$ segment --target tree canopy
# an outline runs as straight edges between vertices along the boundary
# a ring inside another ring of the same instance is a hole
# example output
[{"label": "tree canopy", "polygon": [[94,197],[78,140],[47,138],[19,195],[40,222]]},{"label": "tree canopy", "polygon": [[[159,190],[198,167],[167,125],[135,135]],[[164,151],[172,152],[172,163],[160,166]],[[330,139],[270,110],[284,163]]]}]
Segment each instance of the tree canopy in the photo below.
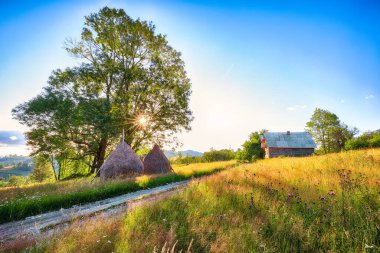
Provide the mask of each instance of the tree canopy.
[{"label": "tree canopy", "polygon": [[309,122],[306,123],[306,129],[312,136],[316,142],[320,147],[323,153],[334,152],[344,150],[346,142],[354,137],[354,135],[358,133],[358,129],[354,127],[352,128],[341,122],[336,114],[332,113],[327,110],[316,108]]},{"label": "tree canopy", "polygon": [[144,21],[134,20],[127,15],[124,10],[105,7],[98,12],[85,17],[85,22],[80,41],[70,39],[65,42],[66,51],[81,62],[79,66],[53,71],[45,88],[41,94],[27,102],[20,105],[13,109],[13,116],[31,129],[26,134],[28,145],[33,148],[34,153],[55,159],[61,168],[66,163],[76,162],[83,166],[89,166],[92,172],[101,166],[110,147],[114,147],[119,140],[122,130],[125,129],[125,140],[134,150],[154,142],[162,144],[176,141],[175,134],[183,130],[190,130],[190,123],[192,119],[192,113],[189,108],[189,100],[191,92],[191,85],[180,53],[169,45],[164,35],[156,34],[154,24]]}]

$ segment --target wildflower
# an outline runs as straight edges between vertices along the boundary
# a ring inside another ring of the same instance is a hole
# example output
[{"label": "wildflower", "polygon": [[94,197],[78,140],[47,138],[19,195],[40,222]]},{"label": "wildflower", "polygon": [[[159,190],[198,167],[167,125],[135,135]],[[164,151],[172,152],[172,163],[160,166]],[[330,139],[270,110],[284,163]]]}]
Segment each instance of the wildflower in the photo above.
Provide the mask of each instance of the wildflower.
[{"label": "wildflower", "polygon": [[290,193],[287,195],[288,198],[292,198],[294,195]]},{"label": "wildflower", "polygon": [[101,242],[99,241],[101,240],[97,240],[97,243]]},{"label": "wildflower", "polygon": [[320,200],[324,201],[326,199],[324,198],[326,197],[322,196],[321,195]]},{"label": "wildflower", "polygon": [[103,238],[107,237],[107,235],[103,235]]},{"label": "wildflower", "polygon": [[337,193],[334,192],[336,191],[330,190],[329,194],[333,196]]},{"label": "wildflower", "polygon": [[365,244],[365,249],[372,248],[374,248],[374,245],[369,245]]},{"label": "wildflower", "polygon": [[110,239],[109,241],[108,239],[107,243],[111,243]]},{"label": "wildflower", "polygon": [[344,173],[340,176],[345,177],[348,175]]}]

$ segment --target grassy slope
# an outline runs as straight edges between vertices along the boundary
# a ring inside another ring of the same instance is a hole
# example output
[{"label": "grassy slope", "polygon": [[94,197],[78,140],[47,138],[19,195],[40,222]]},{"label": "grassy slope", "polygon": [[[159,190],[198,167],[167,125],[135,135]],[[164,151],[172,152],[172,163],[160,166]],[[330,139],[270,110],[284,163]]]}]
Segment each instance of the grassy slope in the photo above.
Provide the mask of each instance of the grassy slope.
[{"label": "grassy slope", "polygon": [[30,185],[22,187],[16,187],[0,188],[0,223],[21,219],[31,215],[37,214],[51,210],[57,210],[61,208],[66,208],[76,204],[82,204],[123,194],[146,188],[150,188],[169,183],[188,179],[194,177],[210,174],[235,164],[235,160],[226,162],[218,162],[206,164],[194,164],[186,166],[174,166],[175,173],[161,176],[142,176],[138,177],[134,180],[117,180],[101,182],[98,178],[91,183],[91,178],[73,180],[56,183],[50,183]]},{"label": "grassy slope", "polygon": [[[40,244],[34,251],[75,252],[79,246],[82,252],[91,252],[94,248],[99,252],[152,252],[156,247],[160,252],[163,247],[186,251],[190,244],[193,252],[332,252],[376,252],[380,248],[380,149],[374,150],[360,151],[306,158],[281,158],[260,161],[254,164],[245,165],[214,175],[194,184],[187,190],[161,202],[137,209],[121,220],[91,221],[78,227],[72,226],[62,235],[57,236],[45,243]],[[366,244],[374,248],[365,250]]]}]

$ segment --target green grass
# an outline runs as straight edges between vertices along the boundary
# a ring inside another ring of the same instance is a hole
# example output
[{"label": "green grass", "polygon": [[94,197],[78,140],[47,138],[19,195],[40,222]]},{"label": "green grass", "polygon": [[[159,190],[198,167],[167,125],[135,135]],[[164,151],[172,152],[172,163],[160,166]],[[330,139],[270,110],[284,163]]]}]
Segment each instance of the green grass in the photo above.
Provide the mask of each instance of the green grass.
[{"label": "green grass", "polygon": [[[193,165],[186,167],[182,167],[179,169],[174,168],[177,173],[169,174],[161,176],[144,176],[138,177],[135,181],[121,180],[101,182],[98,180],[91,184],[90,179],[82,180],[76,180],[72,182],[64,182],[60,185],[59,183],[53,184],[46,184],[17,188],[10,188],[0,191],[2,197],[5,201],[0,205],[0,223],[3,223],[24,218],[33,215],[62,208],[67,208],[74,205],[83,204],[143,189],[150,188],[170,183],[211,174],[233,165],[236,162],[224,162],[205,164],[197,164],[195,169]],[[12,191],[19,191],[18,194],[11,196],[7,199],[4,195]],[[63,186],[67,189],[58,189],[57,185]],[[50,194],[48,190],[52,190]]]}]

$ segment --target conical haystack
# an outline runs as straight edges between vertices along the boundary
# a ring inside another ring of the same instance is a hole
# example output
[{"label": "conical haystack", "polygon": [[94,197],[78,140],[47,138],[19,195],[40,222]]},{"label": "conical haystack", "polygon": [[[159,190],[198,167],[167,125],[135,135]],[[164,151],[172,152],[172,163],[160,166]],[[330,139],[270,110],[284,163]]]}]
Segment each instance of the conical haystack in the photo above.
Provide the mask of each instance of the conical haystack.
[{"label": "conical haystack", "polygon": [[107,178],[111,178],[124,175],[128,176],[136,174],[140,174],[143,173],[143,165],[139,158],[133,151],[129,145],[123,141],[123,142],[119,144],[116,148],[109,156],[100,169],[100,178],[104,179]]},{"label": "conical haystack", "polygon": [[156,144],[153,148],[148,154],[145,158],[143,163],[144,167],[144,174],[167,173],[170,172],[174,171],[170,165],[169,161],[164,154],[160,149],[158,145]]}]

